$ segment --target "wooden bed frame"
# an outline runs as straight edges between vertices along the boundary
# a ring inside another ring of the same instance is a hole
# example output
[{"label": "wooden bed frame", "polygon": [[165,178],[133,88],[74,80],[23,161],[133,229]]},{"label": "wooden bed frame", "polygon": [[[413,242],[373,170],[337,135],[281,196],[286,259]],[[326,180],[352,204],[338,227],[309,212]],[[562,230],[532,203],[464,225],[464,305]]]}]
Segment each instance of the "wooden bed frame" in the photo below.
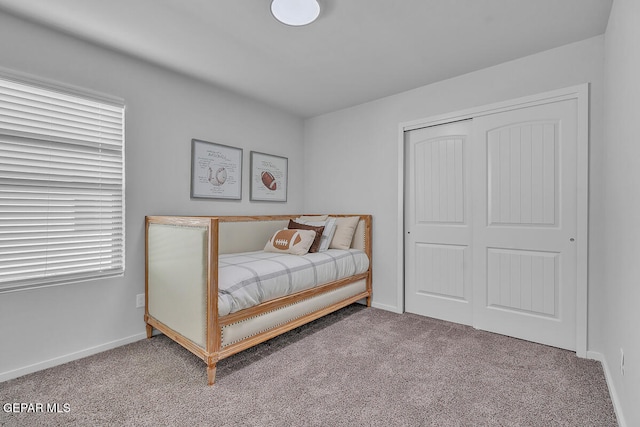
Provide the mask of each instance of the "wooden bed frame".
[{"label": "wooden bed frame", "polygon": [[155,328],[203,360],[207,365],[208,385],[215,383],[216,366],[218,361],[365,298],[367,306],[371,305],[372,285],[371,269],[372,259],[371,247],[372,221],[371,215],[329,215],[333,217],[361,217],[351,246],[367,253],[370,268],[366,272],[262,303],[256,306],[220,317],[218,313],[218,254],[262,250],[269,237],[279,229],[286,228],[288,221],[301,215],[275,215],[271,216],[221,216],[215,217],[147,216],[145,228],[145,316],[147,337],[151,338]]}]

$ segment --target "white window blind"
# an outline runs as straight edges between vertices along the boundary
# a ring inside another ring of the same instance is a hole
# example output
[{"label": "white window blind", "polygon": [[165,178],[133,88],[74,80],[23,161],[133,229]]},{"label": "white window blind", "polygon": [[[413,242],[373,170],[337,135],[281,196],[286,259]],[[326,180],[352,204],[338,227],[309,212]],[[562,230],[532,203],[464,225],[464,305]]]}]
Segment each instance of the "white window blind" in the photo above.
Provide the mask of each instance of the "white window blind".
[{"label": "white window blind", "polygon": [[0,291],[117,275],[124,273],[124,106],[112,104],[10,80],[0,79]]}]

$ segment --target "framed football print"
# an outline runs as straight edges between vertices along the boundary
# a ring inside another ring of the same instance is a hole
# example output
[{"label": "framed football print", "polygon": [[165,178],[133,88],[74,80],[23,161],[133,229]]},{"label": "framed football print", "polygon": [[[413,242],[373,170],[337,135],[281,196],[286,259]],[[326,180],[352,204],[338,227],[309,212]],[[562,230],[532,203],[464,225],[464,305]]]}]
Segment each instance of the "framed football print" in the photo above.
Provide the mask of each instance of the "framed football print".
[{"label": "framed football print", "polygon": [[250,187],[250,200],[255,201],[266,201],[287,202],[288,171],[288,158],[252,151],[250,153],[251,174]]},{"label": "framed football print", "polygon": [[204,141],[192,139],[191,192],[191,198],[235,199],[240,200],[242,196],[242,149]]}]

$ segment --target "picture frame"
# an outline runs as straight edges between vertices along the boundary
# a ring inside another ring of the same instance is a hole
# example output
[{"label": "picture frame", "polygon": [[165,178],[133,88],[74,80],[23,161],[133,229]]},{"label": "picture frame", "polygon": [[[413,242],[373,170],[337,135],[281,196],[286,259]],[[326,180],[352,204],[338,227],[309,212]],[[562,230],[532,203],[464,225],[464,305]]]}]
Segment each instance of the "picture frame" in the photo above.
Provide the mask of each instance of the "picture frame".
[{"label": "picture frame", "polygon": [[242,177],[243,149],[196,139],[192,139],[191,150],[191,191],[190,195],[192,199],[219,199],[242,200]]},{"label": "picture frame", "polygon": [[259,152],[250,151],[250,168],[251,172],[250,187],[250,201],[258,201],[287,202],[288,178],[288,158]]}]

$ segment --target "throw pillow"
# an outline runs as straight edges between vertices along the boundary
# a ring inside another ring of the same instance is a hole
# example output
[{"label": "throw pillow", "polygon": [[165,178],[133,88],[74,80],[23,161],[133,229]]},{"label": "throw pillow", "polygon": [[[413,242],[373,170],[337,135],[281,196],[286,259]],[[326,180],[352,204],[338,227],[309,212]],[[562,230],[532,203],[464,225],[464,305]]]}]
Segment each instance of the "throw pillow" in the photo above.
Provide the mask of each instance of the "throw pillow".
[{"label": "throw pillow", "polygon": [[323,252],[329,249],[329,246],[333,238],[336,228],[336,217],[328,217],[326,221],[307,221],[301,220],[297,217],[296,221],[307,225],[318,226],[324,226],[324,230],[322,234],[320,246],[318,251]]},{"label": "throw pillow", "polygon": [[333,238],[330,244],[330,248],[347,250],[350,248],[354,233],[360,219],[360,217],[340,217],[336,219],[336,230]]},{"label": "throw pillow", "polygon": [[301,223],[309,221],[325,221],[328,217],[328,215],[316,215],[312,216],[306,215],[304,215],[297,218],[295,220]]},{"label": "throw pillow", "polygon": [[316,236],[309,249],[309,253],[313,253],[318,252],[320,247],[322,235],[324,230],[324,226],[315,226],[304,224],[299,223],[289,219],[288,229],[296,229],[311,230],[315,232]]},{"label": "throw pillow", "polygon": [[276,232],[265,246],[264,250],[265,252],[286,253],[296,255],[303,255],[307,253],[316,236],[315,231],[309,230],[294,230],[284,229]]}]

